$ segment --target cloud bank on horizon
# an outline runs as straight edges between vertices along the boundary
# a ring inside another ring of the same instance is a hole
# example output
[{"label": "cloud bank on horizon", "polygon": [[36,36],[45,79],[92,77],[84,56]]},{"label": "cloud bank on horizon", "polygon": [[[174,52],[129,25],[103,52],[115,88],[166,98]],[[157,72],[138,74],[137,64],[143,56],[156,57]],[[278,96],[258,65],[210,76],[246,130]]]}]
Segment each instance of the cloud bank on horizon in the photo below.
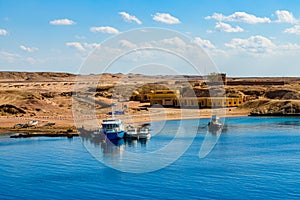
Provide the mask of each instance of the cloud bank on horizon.
[{"label": "cloud bank on horizon", "polygon": [[[300,54],[300,14],[297,8],[300,3],[288,1],[287,5],[273,3],[273,13],[263,12],[258,8],[236,3],[229,10],[215,4],[206,4],[196,1],[186,10],[182,9],[183,3],[178,1],[172,6],[168,3],[138,4],[134,1],[124,2],[117,8],[111,2],[90,2],[71,5],[61,5],[62,9],[53,13],[57,6],[54,2],[37,5],[41,9],[46,5],[48,9],[42,13],[36,12],[35,4],[31,3],[24,5],[24,11],[16,12],[13,5],[14,0],[10,2],[0,0],[2,6],[0,10],[0,41],[2,45],[0,51],[0,70],[47,71],[61,71],[76,72],[87,55],[104,41],[113,36],[132,29],[147,27],[157,27],[171,29],[187,35],[210,55],[221,71],[233,76],[300,76],[300,70],[296,63]],[[121,47],[128,45],[137,45],[132,41],[123,40]],[[180,41],[174,37],[168,41],[174,45],[179,45]],[[248,5],[254,4],[253,1],[247,0]],[[33,13],[30,15],[25,15],[26,10]],[[127,4],[132,5],[129,10]],[[67,6],[72,9],[65,10]],[[76,12],[80,8],[80,12]]]}]

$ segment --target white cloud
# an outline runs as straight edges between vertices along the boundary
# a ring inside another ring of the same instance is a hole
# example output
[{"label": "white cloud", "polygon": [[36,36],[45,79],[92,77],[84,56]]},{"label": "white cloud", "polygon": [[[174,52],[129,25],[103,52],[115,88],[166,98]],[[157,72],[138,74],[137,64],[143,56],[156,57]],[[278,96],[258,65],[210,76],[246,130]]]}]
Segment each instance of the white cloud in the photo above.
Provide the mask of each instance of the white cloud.
[{"label": "white cloud", "polygon": [[3,51],[0,51],[0,58],[5,60],[6,62],[10,63],[14,63],[17,59],[21,58],[21,56],[17,54]]},{"label": "white cloud", "polygon": [[124,21],[129,22],[134,22],[140,25],[141,24],[143,23],[138,19],[138,18],[134,16],[129,14],[130,13],[123,12],[119,12],[119,13],[122,17]]},{"label": "white cloud", "polygon": [[185,41],[178,37],[172,37],[170,38],[166,38],[159,40],[154,40],[146,42],[140,43],[134,43],[130,41],[126,40],[120,40],[119,42],[119,46],[122,48],[128,48],[132,49],[139,48],[146,48],[151,47],[149,48],[156,47],[168,49],[183,49],[187,47],[188,46]]},{"label": "white cloud", "polygon": [[195,54],[199,54],[199,46],[206,50],[205,51],[205,52],[211,54],[209,55],[224,54],[226,53],[222,50],[217,48],[210,40],[206,40],[199,37],[195,37],[194,39],[188,41],[182,38],[178,37],[173,37],[169,38],[166,38],[161,40],[157,40],[143,44],[143,46],[152,47],[158,47],[163,49],[167,49],[171,50],[175,52],[179,52],[183,55],[185,55],[188,57]]},{"label": "white cloud", "polygon": [[178,18],[174,17],[167,13],[157,13],[153,16],[153,20],[159,22],[169,24],[176,24],[180,23],[180,20]]},{"label": "white cloud", "polygon": [[82,45],[81,43],[77,42],[70,42],[66,43],[66,46],[70,47],[74,47],[76,49],[80,51],[85,51],[85,49]]},{"label": "white cloud", "polygon": [[28,63],[30,64],[34,64],[38,62],[33,58],[31,57],[24,57],[18,54],[2,51],[0,51],[0,63],[2,62],[6,63],[15,64],[21,64],[19,63],[25,64],[23,63],[28,64]]},{"label": "white cloud", "polygon": [[36,51],[39,49],[35,47],[27,47],[23,45],[18,46],[20,47],[20,49],[26,52],[27,52],[31,53]]},{"label": "white cloud", "polygon": [[194,40],[195,43],[199,45],[203,48],[210,49],[215,49],[216,47],[208,40],[204,40],[199,37],[196,37]]},{"label": "white cloud", "polygon": [[172,47],[178,48],[182,48],[186,47],[186,43],[180,38],[178,37],[174,37],[172,38],[167,38],[159,41],[159,43],[160,43],[167,46]]},{"label": "white cloud", "polygon": [[272,21],[268,18],[266,17],[260,18],[262,17],[257,17],[254,15],[243,12],[236,12],[230,15],[226,16],[220,13],[214,13],[212,16],[208,16],[204,18],[207,19],[213,19],[219,21],[237,22],[250,23],[248,24],[265,23],[269,23]]},{"label": "white cloud", "polygon": [[119,30],[118,30],[115,28],[108,26],[102,26],[98,27],[91,27],[90,30],[92,32],[98,32],[110,34],[116,34],[120,33]]},{"label": "white cloud", "polygon": [[75,48],[77,50],[83,52],[89,51],[99,46],[101,44],[95,43],[86,43],[72,42],[68,42],[67,41],[66,46]]},{"label": "white cloud", "polygon": [[279,45],[276,47],[278,51],[286,52],[287,51],[292,51],[296,50],[294,51],[298,51],[300,50],[300,46],[299,44],[295,44],[294,42],[294,44],[290,43],[287,44]]},{"label": "white cloud", "polygon": [[120,47],[125,48],[123,47],[131,49],[137,48],[137,45],[127,40],[120,40]]},{"label": "white cloud", "polygon": [[98,47],[99,46],[101,45],[98,43],[83,43],[83,46],[88,50],[90,50]]},{"label": "white cloud", "polygon": [[254,56],[262,57],[267,56],[272,60],[272,58],[276,58],[276,56],[282,55],[288,57],[292,55],[298,55],[299,53],[300,48],[300,44],[294,43],[277,44],[268,38],[264,37],[260,35],[256,35],[245,39],[237,38],[232,39],[229,43],[225,43],[225,47],[229,48],[226,52],[233,55],[243,56],[248,54]]},{"label": "white cloud", "polygon": [[[160,65],[165,66],[169,69],[175,69],[181,71],[185,71],[186,67],[191,67],[191,63],[195,66],[204,66],[203,62],[204,63],[209,63],[207,54],[196,44],[191,41],[187,38],[180,36],[169,36],[165,34],[161,30],[162,35],[149,40],[149,37],[144,38],[142,37],[137,40],[136,41],[136,37],[129,37],[124,40],[119,40],[113,45],[106,46],[105,44],[95,51],[100,53],[94,53],[95,57],[92,59],[97,63],[100,59],[103,66],[107,65],[103,63],[109,62],[113,59],[118,58],[111,66],[111,70],[115,69],[120,71],[120,66],[123,66],[122,69],[132,72],[137,69],[141,69],[140,66],[145,66],[145,63],[155,63]],[[152,73],[160,73],[160,68],[155,68]],[[134,69],[129,67],[134,65]],[[199,62],[201,59],[201,65]],[[96,66],[99,64],[95,64],[95,68]]]},{"label": "white cloud", "polygon": [[235,32],[233,33],[238,32],[243,32],[244,30],[244,29],[238,26],[234,27],[233,27],[229,24],[221,22],[217,22],[215,28],[215,29],[220,31],[223,32],[228,32],[230,33]]},{"label": "white cloud", "polygon": [[67,18],[63,19],[59,19],[53,20],[49,22],[51,25],[72,25],[77,24],[75,22],[69,19],[65,19]]},{"label": "white cloud", "polygon": [[284,33],[295,34],[296,35],[300,35],[300,25],[296,25],[292,27],[285,30]]},{"label": "white cloud", "polygon": [[4,36],[8,34],[8,31],[4,29],[0,29],[0,35]]},{"label": "white cloud", "polygon": [[225,45],[226,47],[241,51],[244,51],[252,53],[265,53],[270,52],[276,47],[272,42],[272,41],[265,37],[258,35],[254,36],[252,36],[246,39],[236,38],[232,39],[230,43],[226,43]]},{"label": "white cloud", "polygon": [[275,13],[278,19],[279,20],[277,20],[274,22],[281,23],[289,23],[293,24],[297,22],[298,21],[294,18],[293,14],[288,11],[284,10],[277,10]]}]

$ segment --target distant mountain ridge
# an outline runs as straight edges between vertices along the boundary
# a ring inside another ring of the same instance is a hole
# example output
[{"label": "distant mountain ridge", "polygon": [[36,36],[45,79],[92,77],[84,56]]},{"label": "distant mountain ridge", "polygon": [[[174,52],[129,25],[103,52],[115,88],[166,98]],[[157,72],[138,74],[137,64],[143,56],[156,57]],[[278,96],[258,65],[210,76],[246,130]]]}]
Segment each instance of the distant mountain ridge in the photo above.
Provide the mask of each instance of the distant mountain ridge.
[{"label": "distant mountain ridge", "polygon": [[60,80],[58,81],[66,80],[70,80],[70,78],[72,79],[76,77],[76,75],[70,73],[52,72],[15,72],[3,71],[1,72],[0,73],[0,81],[53,81]]}]

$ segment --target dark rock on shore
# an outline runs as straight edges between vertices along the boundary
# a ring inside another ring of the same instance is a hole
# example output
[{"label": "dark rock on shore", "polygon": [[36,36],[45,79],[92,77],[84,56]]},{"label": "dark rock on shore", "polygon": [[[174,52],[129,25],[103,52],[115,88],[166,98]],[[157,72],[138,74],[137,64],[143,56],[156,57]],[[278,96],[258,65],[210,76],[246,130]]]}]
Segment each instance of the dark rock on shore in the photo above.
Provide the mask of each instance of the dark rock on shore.
[{"label": "dark rock on shore", "polygon": [[23,110],[22,109],[10,104],[2,104],[4,105],[0,105],[0,115],[4,115],[7,114],[11,115],[18,114],[23,114],[27,113]]},{"label": "dark rock on shore", "polygon": [[40,137],[65,137],[70,138],[79,136],[79,134],[77,133],[48,133],[20,133],[21,134],[11,135],[10,138],[23,138]]},{"label": "dark rock on shore", "polygon": [[266,98],[273,99],[280,99],[284,100],[295,99],[300,99],[300,93],[297,91],[285,89],[271,89],[267,91],[266,90],[265,96]]}]

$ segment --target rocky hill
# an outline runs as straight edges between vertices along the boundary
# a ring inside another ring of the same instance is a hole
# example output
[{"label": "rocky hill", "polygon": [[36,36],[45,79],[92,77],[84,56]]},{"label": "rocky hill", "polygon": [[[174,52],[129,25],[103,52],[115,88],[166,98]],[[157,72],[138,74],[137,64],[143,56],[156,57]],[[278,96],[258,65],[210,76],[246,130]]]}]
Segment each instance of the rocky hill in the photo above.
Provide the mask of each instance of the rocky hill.
[{"label": "rocky hill", "polygon": [[6,71],[8,72],[0,72],[0,80],[1,82],[8,81],[58,81],[73,80],[75,76],[76,75],[68,73],[42,72],[12,72]]}]

